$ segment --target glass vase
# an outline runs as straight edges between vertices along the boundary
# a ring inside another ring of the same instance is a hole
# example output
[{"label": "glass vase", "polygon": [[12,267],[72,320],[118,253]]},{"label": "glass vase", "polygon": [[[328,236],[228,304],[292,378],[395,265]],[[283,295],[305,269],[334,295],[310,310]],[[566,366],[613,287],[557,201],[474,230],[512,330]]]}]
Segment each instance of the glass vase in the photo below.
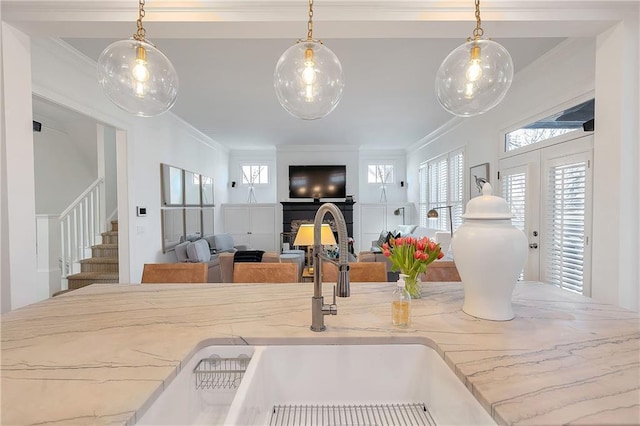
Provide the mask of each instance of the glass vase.
[{"label": "glass vase", "polygon": [[412,299],[418,299],[422,297],[422,284],[419,276],[412,276],[405,274],[400,274],[403,278],[405,282],[405,287],[407,291],[410,295]]}]

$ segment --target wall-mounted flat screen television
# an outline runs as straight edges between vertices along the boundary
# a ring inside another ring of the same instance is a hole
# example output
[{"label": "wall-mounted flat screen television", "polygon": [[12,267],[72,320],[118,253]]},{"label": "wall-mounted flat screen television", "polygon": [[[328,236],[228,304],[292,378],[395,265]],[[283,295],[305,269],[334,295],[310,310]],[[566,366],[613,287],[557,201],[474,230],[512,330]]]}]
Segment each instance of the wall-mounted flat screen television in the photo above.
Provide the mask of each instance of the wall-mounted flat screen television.
[{"label": "wall-mounted flat screen television", "polygon": [[293,166],[289,166],[289,198],[346,198],[346,165],[323,165]]}]

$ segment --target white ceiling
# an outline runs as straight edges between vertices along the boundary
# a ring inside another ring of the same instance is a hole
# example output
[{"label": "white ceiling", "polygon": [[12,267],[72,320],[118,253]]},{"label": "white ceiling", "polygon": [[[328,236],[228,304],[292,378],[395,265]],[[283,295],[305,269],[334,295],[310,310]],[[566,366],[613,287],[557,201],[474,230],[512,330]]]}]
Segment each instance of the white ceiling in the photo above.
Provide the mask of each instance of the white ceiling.
[{"label": "white ceiling", "polygon": [[[220,143],[234,149],[312,144],[352,145],[367,148],[408,148],[453,118],[438,105],[434,93],[434,76],[441,61],[472,32],[475,22],[472,0],[437,1],[433,0],[316,0],[314,4],[314,38],[321,38],[342,62],[346,83],[344,95],[338,107],[328,116],[320,120],[304,121],[292,117],[278,104],[272,85],[273,70],[280,55],[299,38],[306,36],[307,0],[213,0],[193,2],[166,0],[147,0],[145,24],[148,38],[173,62],[180,79],[180,92],[173,112]],[[617,21],[636,0],[611,1],[581,0],[548,1],[520,0],[483,0],[481,6],[485,35],[504,45],[512,55],[517,72],[567,37],[592,37]],[[60,37],[94,60],[110,42],[129,37],[135,30],[137,0],[91,0],[58,2],[54,0],[3,0],[2,17],[31,35]]]},{"label": "white ceiling", "polygon": [[[364,146],[368,148],[404,148],[416,142],[453,117],[439,106],[434,93],[435,74],[441,61],[459,44],[460,40],[438,39],[346,39],[324,40],[326,46],[333,50],[342,63],[346,82],[343,97],[336,109],[325,118],[310,121],[294,118],[279,105],[273,87],[273,72],[278,58],[296,40],[159,40],[156,45],[174,64],[180,80],[180,91],[173,112],[218,142],[234,149],[282,145],[331,144]],[[515,69],[519,70],[558,43],[558,38],[510,39],[500,40],[513,56]],[[112,40],[66,39],[69,43],[94,60]]]}]

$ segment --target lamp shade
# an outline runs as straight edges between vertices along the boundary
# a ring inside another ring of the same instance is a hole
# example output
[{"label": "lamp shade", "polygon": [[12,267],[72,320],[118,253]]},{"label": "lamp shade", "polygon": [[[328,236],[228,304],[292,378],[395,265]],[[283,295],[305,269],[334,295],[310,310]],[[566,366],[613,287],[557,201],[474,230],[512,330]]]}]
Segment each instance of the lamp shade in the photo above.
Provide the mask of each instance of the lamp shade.
[{"label": "lamp shade", "polygon": [[[313,246],[314,242],[314,224],[302,224],[299,228],[294,242],[294,246]],[[322,224],[321,229],[321,245],[337,245],[335,237],[328,224]]]},{"label": "lamp shade", "polygon": [[108,98],[119,107],[128,112],[145,117],[156,116],[169,110],[175,103],[178,91],[178,79],[176,71],[167,57],[150,43],[132,38],[115,42],[105,48],[98,59],[97,66],[98,81]]},{"label": "lamp shade", "polygon": [[292,115],[299,118],[311,120],[321,118],[333,111],[341,99],[343,93],[344,81],[341,63],[335,54],[323,44],[314,40],[308,40],[297,43],[285,51],[277,62],[274,74],[274,86],[278,100],[284,109]]},{"label": "lamp shade", "polygon": [[432,209],[428,211],[427,216],[428,218],[433,219],[437,219],[439,216],[438,212],[434,209]]},{"label": "lamp shade", "polygon": [[466,42],[451,52],[442,63],[436,75],[435,89],[437,98],[444,109],[457,116],[468,117],[485,113],[497,105],[505,96],[512,82],[514,73],[512,58],[503,46],[491,40],[485,39],[479,39]]}]

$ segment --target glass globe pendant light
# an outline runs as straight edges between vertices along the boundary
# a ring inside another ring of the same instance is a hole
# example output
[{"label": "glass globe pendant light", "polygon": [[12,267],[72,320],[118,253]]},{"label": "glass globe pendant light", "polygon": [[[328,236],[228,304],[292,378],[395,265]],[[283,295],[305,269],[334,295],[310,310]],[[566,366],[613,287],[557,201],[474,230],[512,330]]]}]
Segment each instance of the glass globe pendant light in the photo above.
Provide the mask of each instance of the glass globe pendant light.
[{"label": "glass globe pendant light", "polygon": [[484,32],[481,26],[479,0],[475,0],[476,20],[476,27],[473,32],[473,38],[469,37],[466,43],[453,50],[441,64],[436,76],[435,89],[438,100],[444,109],[455,115],[463,117],[469,117],[485,113],[500,103],[506,94],[512,82],[514,73],[512,59],[507,50],[499,44],[491,40],[481,38]]},{"label": "glass globe pendant light", "polygon": [[145,15],[145,0],[139,0],[139,13],[137,23],[137,31],[131,39],[114,42],[105,49],[98,58],[97,65],[98,80],[106,95],[114,104],[128,112],[145,117],[156,116],[169,110],[175,103],[178,91],[178,79],[176,71],[167,57],[145,38],[145,30],[142,24],[142,19]]},{"label": "glass globe pendant light", "polygon": [[286,50],[278,60],[274,73],[274,86],[279,102],[286,111],[298,118],[310,120],[321,118],[333,111],[342,97],[344,84],[344,80],[341,64],[336,55],[319,40],[314,40],[312,35],[313,25],[312,21],[313,11],[313,0],[309,0],[309,9],[308,32],[306,40],[299,39],[296,44]]}]

